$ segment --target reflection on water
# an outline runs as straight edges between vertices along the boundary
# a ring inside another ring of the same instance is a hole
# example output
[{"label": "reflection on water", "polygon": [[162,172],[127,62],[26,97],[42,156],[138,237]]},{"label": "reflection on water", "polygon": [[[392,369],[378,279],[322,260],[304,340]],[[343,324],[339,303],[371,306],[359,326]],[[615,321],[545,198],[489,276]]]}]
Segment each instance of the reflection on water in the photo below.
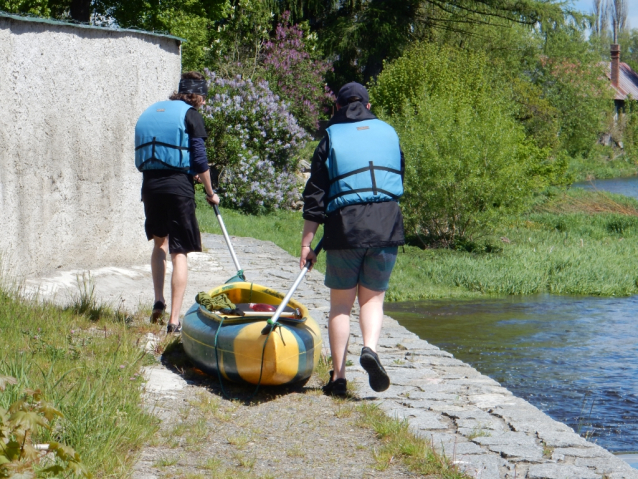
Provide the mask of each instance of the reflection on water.
[{"label": "reflection on water", "polygon": [[590,182],[579,182],[572,185],[575,187],[583,188],[585,189],[607,191],[613,193],[620,194],[638,199],[638,176],[632,176],[634,177],[597,180]]},{"label": "reflection on water", "polygon": [[527,400],[554,418],[571,426],[576,431],[612,451],[635,452],[638,448],[638,328],[635,323],[638,296],[619,299],[541,295],[469,301],[435,301],[386,304],[386,311],[408,329],[493,378],[518,396]]}]

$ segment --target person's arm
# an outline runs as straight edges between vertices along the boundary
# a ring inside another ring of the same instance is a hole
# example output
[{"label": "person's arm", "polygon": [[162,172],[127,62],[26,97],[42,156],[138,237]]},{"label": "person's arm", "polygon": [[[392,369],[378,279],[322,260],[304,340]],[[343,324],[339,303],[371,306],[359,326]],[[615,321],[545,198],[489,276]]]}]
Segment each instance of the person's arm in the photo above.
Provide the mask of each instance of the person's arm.
[{"label": "person's arm", "polygon": [[192,108],[187,112],[185,120],[186,130],[190,137],[190,143],[189,148],[191,156],[191,169],[195,174],[196,179],[204,184],[206,199],[211,206],[220,203],[220,199],[216,194],[212,187],[206,150],[205,141],[207,134],[202,116],[196,109]]},{"label": "person's arm", "polygon": [[311,261],[313,265],[316,261],[316,256],[311,248],[311,244],[319,225],[323,223],[325,218],[324,198],[329,184],[329,180],[325,166],[325,162],[327,158],[327,138],[323,138],[315,150],[311,164],[311,175],[307,182],[303,193],[304,205],[303,213],[304,225],[301,242],[300,267],[302,270],[307,261]]},{"label": "person's arm", "polygon": [[329,188],[329,181],[328,172],[325,164],[328,154],[328,140],[325,136],[320,142],[315,150],[311,163],[311,174],[305,186],[303,194],[304,207],[303,208],[303,218],[323,225],[325,218],[325,207],[324,202],[325,196]]},{"label": "person's arm", "polygon": [[316,232],[319,226],[319,223],[307,220],[305,220],[302,235],[300,261],[300,269],[303,269],[307,261],[310,261],[313,266],[316,261],[317,257],[312,248],[311,245]]},{"label": "person's arm", "polygon": [[220,201],[219,197],[215,192],[212,187],[210,176],[210,171],[208,170],[198,174],[199,179],[203,184],[205,189],[206,197],[207,202],[212,206],[214,204],[219,205]]},{"label": "person's arm", "polygon": [[220,200],[213,189],[210,177],[210,170],[206,154],[205,144],[203,138],[191,138],[191,145],[190,149],[191,155],[191,168],[196,174],[197,179],[203,183],[205,190],[207,202],[212,206],[214,204],[219,204]]}]

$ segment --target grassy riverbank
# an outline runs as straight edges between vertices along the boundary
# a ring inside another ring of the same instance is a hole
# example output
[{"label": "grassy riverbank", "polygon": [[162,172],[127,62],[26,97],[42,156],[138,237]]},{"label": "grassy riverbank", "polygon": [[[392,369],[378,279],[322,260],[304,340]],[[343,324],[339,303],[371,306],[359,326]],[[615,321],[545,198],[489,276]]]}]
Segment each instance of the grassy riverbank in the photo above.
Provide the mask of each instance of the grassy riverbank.
[{"label": "grassy riverbank", "polygon": [[139,374],[142,366],[148,363],[150,357],[135,345],[141,332],[127,325],[131,318],[97,304],[89,294],[77,300],[74,306],[66,310],[54,306],[17,298],[15,294],[0,290],[0,376],[9,376],[17,379],[17,385],[9,385],[0,396],[0,407],[6,408],[21,397],[27,389],[42,391],[44,399],[60,410],[65,416],[54,421],[51,431],[44,430],[34,438],[34,443],[57,441],[72,447],[79,453],[83,462],[95,477],[121,477],[126,475],[136,455],[136,451],[157,429],[158,421],[142,409],[140,399],[142,379]]},{"label": "grassy riverbank", "polygon": [[596,149],[590,153],[590,157],[586,158],[572,158],[569,163],[569,171],[573,176],[575,181],[588,181],[596,179],[607,179],[633,176],[638,175],[638,166],[632,156],[624,154],[619,155],[611,148],[598,145]]},{"label": "grassy riverbank", "polygon": [[[388,300],[395,301],[505,294],[532,294],[546,292],[561,294],[620,296],[638,294],[638,202],[622,196],[574,189],[542,200],[526,214],[513,218],[506,218],[494,234],[467,246],[465,250],[427,249],[411,246],[399,249],[399,256],[388,293]],[[230,235],[249,236],[273,242],[293,255],[299,255],[299,243],[303,220],[299,212],[280,212],[264,216],[249,216],[223,208],[222,213]],[[202,199],[198,212],[202,231],[220,233],[213,211],[205,206]],[[324,271],[325,260],[324,256],[317,269]]]}]

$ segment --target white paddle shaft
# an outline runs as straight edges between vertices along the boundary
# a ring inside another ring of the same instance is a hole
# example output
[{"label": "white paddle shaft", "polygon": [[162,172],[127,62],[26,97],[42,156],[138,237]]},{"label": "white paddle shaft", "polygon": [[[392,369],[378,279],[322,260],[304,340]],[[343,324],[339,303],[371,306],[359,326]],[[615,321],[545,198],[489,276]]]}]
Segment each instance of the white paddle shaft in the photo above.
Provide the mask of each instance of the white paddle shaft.
[{"label": "white paddle shaft", "polygon": [[230,239],[225,226],[217,205],[215,205],[214,208],[218,221],[222,230],[223,234],[234,264],[237,271],[241,271],[242,269],[240,265],[234,250],[231,243]]}]

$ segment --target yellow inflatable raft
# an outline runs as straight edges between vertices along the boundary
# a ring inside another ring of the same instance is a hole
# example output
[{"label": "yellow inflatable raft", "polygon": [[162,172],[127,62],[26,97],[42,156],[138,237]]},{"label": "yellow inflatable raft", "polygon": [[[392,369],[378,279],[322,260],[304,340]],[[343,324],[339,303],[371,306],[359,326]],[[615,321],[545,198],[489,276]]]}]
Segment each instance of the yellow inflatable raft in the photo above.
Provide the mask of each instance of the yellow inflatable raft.
[{"label": "yellow inflatable raft", "polygon": [[[261,334],[272,312],[252,312],[245,316],[229,315],[209,310],[197,303],[192,306],[184,317],[182,328],[182,340],[186,354],[201,369],[210,374],[220,373],[226,379],[241,383],[258,384],[267,385],[283,385],[305,382],[311,375],[320,358],[322,342],[319,327],[303,304],[291,299],[287,306],[294,312],[280,318],[278,327],[269,335]],[[235,304],[262,304],[278,306],[285,296],[280,292],[250,282],[238,282],[223,285],[207,292],[212,298],[224,294]]]}]

